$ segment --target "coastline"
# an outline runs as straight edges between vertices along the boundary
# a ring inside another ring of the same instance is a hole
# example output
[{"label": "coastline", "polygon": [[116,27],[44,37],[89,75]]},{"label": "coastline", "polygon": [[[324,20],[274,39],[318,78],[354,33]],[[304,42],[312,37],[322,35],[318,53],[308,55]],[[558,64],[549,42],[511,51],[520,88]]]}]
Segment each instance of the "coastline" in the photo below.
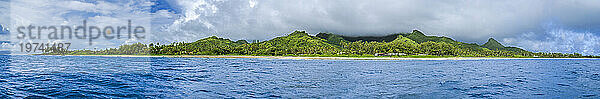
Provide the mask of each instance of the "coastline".
[{"label": "coastline", "polygon": [[499,59],[501,60],[506,59],[521,59],[525,60],[534,59],[599,59],[597,58],[512,58],[490,57],[456,57],[434,58],[415,58],[393,57],[307,57],[285,56],[250,56],[228,55],[159,55],[155,56],[151,55],[42,55],[45,56],[87,56],[108,57],[158,57],[179,58],[257,58],[278,59],[296,59],[300,60],[304,59],[313,60],[478,60]]}]

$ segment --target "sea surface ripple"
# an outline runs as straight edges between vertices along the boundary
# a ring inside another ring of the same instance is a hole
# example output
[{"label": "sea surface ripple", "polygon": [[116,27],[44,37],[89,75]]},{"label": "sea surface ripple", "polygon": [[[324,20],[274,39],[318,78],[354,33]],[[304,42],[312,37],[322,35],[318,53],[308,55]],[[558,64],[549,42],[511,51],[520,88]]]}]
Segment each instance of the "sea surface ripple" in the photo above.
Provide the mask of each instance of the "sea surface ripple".
[{"label": "sea surface ripple", "polygon": [[175,58],[153,57],[110,57],[88,56],[57,56],[5,55],[0,57],[0,98],[175,98],[600,98],[600,60],[596,59],[494,59],[472,60],[301,60],[279,59],[241,58]]}]

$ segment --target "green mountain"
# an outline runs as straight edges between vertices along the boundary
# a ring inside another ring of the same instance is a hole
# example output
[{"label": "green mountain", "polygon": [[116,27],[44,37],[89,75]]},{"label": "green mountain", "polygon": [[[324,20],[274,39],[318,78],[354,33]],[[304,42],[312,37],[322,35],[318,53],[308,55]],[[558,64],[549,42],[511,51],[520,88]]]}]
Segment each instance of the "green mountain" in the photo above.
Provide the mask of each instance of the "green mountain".
[{"label": "green mountain", "polygon": [[153,44],[146,45],[139,43],[131,45],[124,45],[119,47],[96,51],[88,50],[76,50],[72,51],[62,50],[52,50],[43,54],[62,55],[66,54],[71,55],[95,55],[99,54],[103,55],[110,54],[157,55],[272,55],[277,56],[281,55],[290,56],[303,55],[332,56],[351,56],[355,57],[366,56],[372,56],[377,53],[389,53],[385,55],[406,56],[432,56],[455,57],[582,57],[581,54],[543,53],[535,53],[514,47],[505,47],[497,41],[493,39],[482,45],[478,45],[473,43],[465,43],[454,40],[448,37],[428,36],[416,29],[411,33],[401,33],[378,37],[374,36],[360,37],[350,37],[328,33],[319,33],[314,37],[303,31],[296,31],[288,35],[261,42],[255,42],[249,43],[244,40],[233,41],[213,36],[189,43],[183,42],[175,42],[167,45]]},{"label": "green mountain", "polygon": [[161,46],[158,47],[150,51],[157,53],[172,55],[219,55],[236,52],[235,48],[240,45],[242,44],[238,42],[234,42],[228,39],[219,38],[215,36],[214,36],[206,38],[202,39],[201,39],[194,42],[188,43],[183,42],[173,43],[169,45]]},{"label": "green mountain", "polygon": [[[360,36],[356,37],[348,36],[343,36],[337,35],[342,38],[343,38],[343,39],[351,42],[360,41],[370,41],[385,42],[383,41],[389,42],[394,40],[401,34],[390,34],[392,35],[380,36],[382,37],[374,36]],[[318,35],[317,37],[319,37]]]},{"label": "green mountain", "polygon": [[482,46],[489,49],[501,49],[505,47],[496,40],[492,38],[489,38],[487,42],[484,44]]},{"label": "green mountain", "polygon": [[343,43],[348,43],[349,41],[342,37],[342,36],[334,34],[328,33],[320,33],[315,36],[323,39],[324,39],[329,43],[331,44],[338,45],[338,46],[342,44]]},{"label": "green mountain", "polygon": [[487,50],[490,50],[473,43],[467,43],[456,41],[448,37],[429,36],[427,36],[423,33],[422,32],[417,30],[413,30],[413,32],[409,34],[407,34],[407,38],[409,38],[412,40],[416,41],[417,43],[434,42],[439,42],[437,43],[443,42],[445,43],[455,45],[453,46],[459,48],[457,52],[460,54],[465,54],[471,52],[483,52]]},{"label": "green mountain", "polygon": [[523,49],[516,47],[506,47],[501,50],[509,51],[520,52],[530,52]]},{"label": "green mountain", "polygon": [[401,35],[398,35],[396,39],[390,42],[387,42],[384,47],[385,49],[383,50],[387,50],[388,53],[401,53],[410,54],[414,54],[417,52],[420,45],[416,42],[408,38]]},{"label": "green mountain", "polygon": [[329,43],[339,45],[341,41],[342,42],[371,41],[381,42],[386,41],[391,41],[395,40],[399,36],[403,36],[417,43],[418,44],[428,42],[442,42],[455,45],[455,47],[461,48],[462,49],[466,51],[475,51],[494,50],[515,51],[526,52],[526,51],[519,48],[513,47],[505,47],[503,46],[495,40],[491,39],[492,42],[487,43],[482,46],[479,45],[474,43],[467,43],[456,41],[448,37],[428,36],[427,36],[423,33],[422,32],[417,30],[414,30],[410,33],[403,33],[393,34],[385,36],[363,36],[355,37],[339,35],[328,33],[320,33],[316,35],[316,36],[327,40]]},{"label": "green mountain", "polygon": [[520,48],[514,47],[506,47],[504,46],[496,40],[492,38],[491,38],[487,40],[489,41],[484,44],[481,46],[487,48],[491,50],[501,50],[508,51],[523,52],[527,52],[527,51]]},{"label": "green mountain", "polygon": [[356,36],[358,37],[352,36],[346,36],[328,33],[320,33],[316,35],[318,37],[329,40],[335,40],[331,42],[346,41],[352,42],[361,41],[373,41],[382,42],[384,41],[389,42],[395,40],[398,36],[402,36],[410,39],[418,43],[423,43],[429,41],[436,42],[457,43],[461,43],[456,41],[452,39],[447,37],[427,36],[421,32],[417,30],[413,30],[413,32],[411,33],[400,33],[383,36]]},{"label": "green mountain", "polygon": [[249,44],[248,41],[244,40],[239,40],[237,41],[236,42],[236,43],[241,44]]},{"label": "green mountain", "polygon": [[332,44],[328,43],[328,41],[314,36],[309,35],[304,31],[296,31],[286,36],[278,37],[267,41],[256,43],[252,43],[248,48],[255,52],[251,54],[264,54],[273,55],[294,54],[334,54],[339,52],[339,46]]},{"label": "green mountain", "polygon": [[423,33],[417,30],[412,30],[414,31],[406,36],[406,37],[411,39],[417,42],[418,43],[422,43],[430,41],[435,42],[443,42],[453,44],[459,44],[463,42],[458,42],[450,38],[446,37],[429,36],[424,35]]}]

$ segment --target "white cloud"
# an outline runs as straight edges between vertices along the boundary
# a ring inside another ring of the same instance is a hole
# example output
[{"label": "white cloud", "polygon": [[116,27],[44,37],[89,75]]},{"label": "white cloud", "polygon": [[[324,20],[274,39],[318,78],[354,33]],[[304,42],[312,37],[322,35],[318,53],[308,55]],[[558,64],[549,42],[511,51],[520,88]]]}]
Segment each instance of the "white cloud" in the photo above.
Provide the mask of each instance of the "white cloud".
[{"label": "white cloud", "polygon": [[548,52],[571,53],[580,53],[586,55],[598,55],[600,52],[600,37],[589,32],[577,32],[569,30],[563,29],[555,29],[544,32],[546,36],[539,39],[538,35],[531,33],[527,33],[520,36],[522,37],[508,38],[503,39],[504,42],[510,42],[519,46],[526,46],[528,50],[539,52]]},{"label": "white cloud", "polygon": [[[600,2],[591,0],[565,1],[530,0],[526,1],[444,1],[422,0],[404,0],[400,1],[390,0],[379,0],[373,1],[353,0],[262,0],[258,3],[250,1],[190,0],[183,0],[176,3],[182,10],[182,15],[165,30],[180,36],[190,37],[190,39],[184,38],[183,40],[191,41],[213,35],[235,39],[258,39],[263,40],[284,35],[294,30],[306,30],[312,33],[323,32],[330,32],[347,35],[383,35],[400,32],[409,32],[413,29],[420,29],[428,34],[449,36],[461,41],[473,43],[483,43],[490,37],[501,39],[518,37],[525,33],[530,33],[537,36],[545,35],[550,29],[544,27],[545,23],[552,22],[563,25],[568,28],[589,31],[588,35],[598,35],[600,31],[600,20],[593,20],[600,16]],[[518,39],[512,39],[516,40],[505,45],[515,45],[529,49],[534,49],[515,42],[523,42]],[[569,50],[567,48],[558,50]]]},{"label": "white cloud", "polygon": [[[166,0],[175,11],[162,10],[155,13],[149,13],[149,6],[156,4],[149,0],[135,1],[96,1],[90,2],[59,0],[12,0],[11,6],[13,25],[34,24],[42,25],[47,24],[58,25],[79,25],[84,18],[97,25],[103,25],[118,24],[129,19],[148,22],[142,24],[151,24],[149,39],[141,40],[130,40],[126,42],[153,42],[168,43],[176,41],[193,41],[213,35],[232,39],[263,40],[287,34],[294,30],[306,30],[311,33],[326,32],[357,36],[362,35],[383,35],[400,32],[409,32],[413,29],[420,29],[428,34],[450,36],[457,40],[472,43],[483,43],[490,37],[502,40],[505,45],[512,45],[535,51],[577,52],[589,54],[598,54],[597,43],[593,43],[600,34],[600,20],[596,20],[600,15],[600,1],[595,0],[559,1],[538,0],[518,1],[454,1],[420,0],[377,0],[373,1],[355,0],[225,0]],[[113,47],[125,43],[126,39],[99,44],[94,47]],[[547,23],[559,24],[561,27],[547,27]],[[557,40],[579,39],[569,43]],[[573,35],[560,36],[564,33]]]},{"label": "white cloud", "polygon": [[[95,1],[89,2],[65,0],[14,0],[10,2],[11,7],[9,15],[13,21],[11,25],[12,31],[13,33],[11,41],[14,43],[28,42],[37,43],[41,43],[61,41],[68,43],[72,43],[71,49],[82,49],[103,48],[114,47],[132,41],[127,39],[114,39],[110,40],[102,38],[93,40],[92,39],[93,45],[89,45],[89,39],[62,39],[58,40],[48,39],[47,34],[50,32],[42,32],[42,39],[19,39],[15,37],[17,33],[16,28],[19,26],[27,26],[31,25],[38,26],[60,26],[64,25],[73,27],[82,25],[84,20],[86,20],[88,26],[97,26],[101,28],[108,26],[127,26],[128,20],[132,20],[132,26],[138,26],[140,25],[145,27],[148,33],[152,30],[150,23],[153,17],[151,13],[148,10],[152,4],[150,1],[110,1]],[[144,39],[146,40],[135,40],[141,42],[148,43],[153,40]],[[149,33],[146,37],[151,38],[153,35]],[[16,53],[20,51],[12,51]]]},{"label": "white cloud", "polygon": [[254,0],[249,0],[249,4],[250,8],[254,8],[255,7],[257,2]]}]

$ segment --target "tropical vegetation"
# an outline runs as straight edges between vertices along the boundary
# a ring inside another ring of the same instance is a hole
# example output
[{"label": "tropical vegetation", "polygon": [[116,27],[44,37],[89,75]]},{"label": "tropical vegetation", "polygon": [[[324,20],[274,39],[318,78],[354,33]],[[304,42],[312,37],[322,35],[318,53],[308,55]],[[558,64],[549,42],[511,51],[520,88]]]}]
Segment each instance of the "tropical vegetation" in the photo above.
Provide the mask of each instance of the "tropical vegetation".
[{"label": "tropical vegetation", "polygon": [[214,36],[198,40],[194,42],[176,42],[162,45],[158,43],[143,44],[139,43],[119,46],[118,48],[112,48],[101,50],[74,50],[70,51],[57,48],[51,48],[46,50],[43,54],[50,55],[242,55],[265,56],[315,56],[356,57],[373,57],[377,56],[386,57],[537,57],[560,58],[594,57],[596,56],[586,56],[576,53],[569,54],[559,53],[553,53],[531,52],[515,47],[506,47],[491,37],[486,44],[480,45],[473,43],[465,43],[454,40],[448,37],[428,36],[417,30],[415,30],[410,33],[400,33],[379,37],[372,36],[364,37],[356,37],[346,36],[329,33],[320,33],[314,36],[310,35],[304,31],[296,31],[288,35],[261,42],[255,42],[249,43],[244,40],[234,41]]}]

